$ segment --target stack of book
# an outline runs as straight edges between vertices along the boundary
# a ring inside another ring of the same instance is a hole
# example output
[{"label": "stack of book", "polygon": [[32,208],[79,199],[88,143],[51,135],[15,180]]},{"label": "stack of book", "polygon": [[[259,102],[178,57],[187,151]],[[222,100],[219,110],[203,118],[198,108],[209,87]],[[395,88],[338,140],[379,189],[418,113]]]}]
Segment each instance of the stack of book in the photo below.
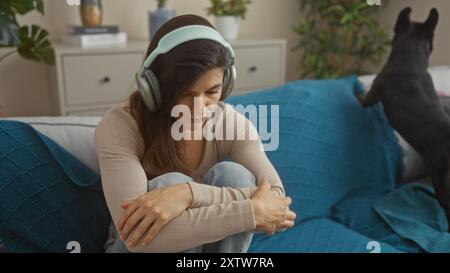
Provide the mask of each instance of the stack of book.
[{"label": "stack of book", "polygon": [[90,27],[69,25],[68,30],[68,34],[62,37],[62,43],[77,45],[83,48],[95,48],[102,47],[119,46],[123,46],[127,44],[127,32],[119,32],[119,27],[114,25],[108,25],[96,27]]}]

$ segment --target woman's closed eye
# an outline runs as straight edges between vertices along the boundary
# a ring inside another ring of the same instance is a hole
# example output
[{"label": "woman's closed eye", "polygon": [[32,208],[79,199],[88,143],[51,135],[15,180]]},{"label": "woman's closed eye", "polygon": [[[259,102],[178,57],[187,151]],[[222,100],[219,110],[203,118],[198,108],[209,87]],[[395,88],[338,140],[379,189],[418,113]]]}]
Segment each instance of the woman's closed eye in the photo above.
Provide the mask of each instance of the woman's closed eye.
[{"label": "woman's closed eye", "polygon": [[[220,89],[216,89],[218,90],[209,90],[204,93],[207,95],[211,95],[209,96],[217,94],[220,92]],[[193,94],[190,92],[186,92],[181,95],[185,96],[189,96]]]},{"label": "woman's closed eye", "polygon": [[216,89],[218,90],[210,90],[205,93],[208,95],[214,95],[219,93],[220,89]]}]

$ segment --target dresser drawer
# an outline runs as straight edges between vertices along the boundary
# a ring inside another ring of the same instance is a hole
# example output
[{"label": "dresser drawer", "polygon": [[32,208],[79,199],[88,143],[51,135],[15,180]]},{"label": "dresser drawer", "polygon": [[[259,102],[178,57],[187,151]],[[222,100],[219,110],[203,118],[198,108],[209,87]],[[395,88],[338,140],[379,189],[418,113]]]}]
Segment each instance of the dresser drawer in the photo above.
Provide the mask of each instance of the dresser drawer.
[{"label": "dresser drawer", "polygon": [[125,53],[121,54],[116,54],[78,55],[66,55],[62,58],[64,89],[65,104],[69,107],[78,106],[84,106],[104,104],[110,104],[125,99],[132,90],[129,90],[134,80],[134,75],[143,61],[143,55],[138,53]]},{"label": "dresser drawer", "polygon": [[275,46],[263,46],[259,47],[244,48],[244,47],[235,49],[236,60],[237,80],[235,91],[238,92],[253,90],[279,85],[283,83],[282,74],[283,69],[282,58],[283,51],[281,47]]}]

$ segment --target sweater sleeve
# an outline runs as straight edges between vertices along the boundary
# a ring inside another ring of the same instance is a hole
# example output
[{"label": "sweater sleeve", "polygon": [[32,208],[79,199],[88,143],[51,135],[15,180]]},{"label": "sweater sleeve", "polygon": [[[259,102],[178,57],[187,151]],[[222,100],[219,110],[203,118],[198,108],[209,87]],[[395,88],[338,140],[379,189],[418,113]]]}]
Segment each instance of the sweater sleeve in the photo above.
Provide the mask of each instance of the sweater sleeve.
[{"label": "sweater sleeve", "polygon": [[[147,179],[143,168],[139,161],[140,136],[133,118],[129,115],[121,112],[125,110],[111,110],[102,120],[97,127],[95,133],[96,150],[99,161],[103,188],[108,207],[113,220],[116,225],[124,210],[119,206],[125,201],[134,199],[147,192]],[[217,241],[233,234],[254,230],[255,226],[252,206],[250,200],[240,200],[188,209],[164,226],[150,245],[142,246],[140,242],[129,251],[136,252],[178,252],[204,244]]]},{"label": "sweater sleeve", "polygon": [[[231,160],[244,166],[255,176],[257,185],[260,185],[264,179],[268,180],[272,187],[271,190],[276,196],[285,197],[285,191],[280,178],[277,172],[266,155],[263,149],[262,142],[256,129],[252,123],[247,118],[236,111],[229,105],[224,104],[224,119],[219,119],[217,124],[223,125],[219,134],[227,135],[227,131],[232,130],[233,138],[217,141],[219,153],[219,158],[230,158]],[[234,188],[221,188],[199,183],[191,183],[191,188],[195,197],[195,206],[217,204],[225,202],[250,199],[256,190],[256,187],[248,187],[236,189]]]}]

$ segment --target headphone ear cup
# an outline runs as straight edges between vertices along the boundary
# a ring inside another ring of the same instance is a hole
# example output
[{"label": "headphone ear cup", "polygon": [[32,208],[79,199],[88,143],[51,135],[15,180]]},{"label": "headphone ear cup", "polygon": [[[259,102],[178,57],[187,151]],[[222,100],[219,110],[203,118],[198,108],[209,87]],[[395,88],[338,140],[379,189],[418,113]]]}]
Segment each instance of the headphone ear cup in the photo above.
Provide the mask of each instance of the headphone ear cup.
[{"label": "headphone ear cup", "polygon": [[155,112],[160,108],[161,104],[161,98],[160,94],[159,83],[156,76],[150,69],[146,69],[143,74],[144,77],[149,86],[148,91],[149,96],[147,97],[151,98],[152,102],[154,111],[152,112]]},{"label": "headphone ear cup", "polygon": [[156,110],[156,106],[153,97],[150,93],[150,87],[148,82],[144,76],[141,69],[138,73],[136,73],[135,77],[139,92],[147,107],[151,112],[155,112]]}]

